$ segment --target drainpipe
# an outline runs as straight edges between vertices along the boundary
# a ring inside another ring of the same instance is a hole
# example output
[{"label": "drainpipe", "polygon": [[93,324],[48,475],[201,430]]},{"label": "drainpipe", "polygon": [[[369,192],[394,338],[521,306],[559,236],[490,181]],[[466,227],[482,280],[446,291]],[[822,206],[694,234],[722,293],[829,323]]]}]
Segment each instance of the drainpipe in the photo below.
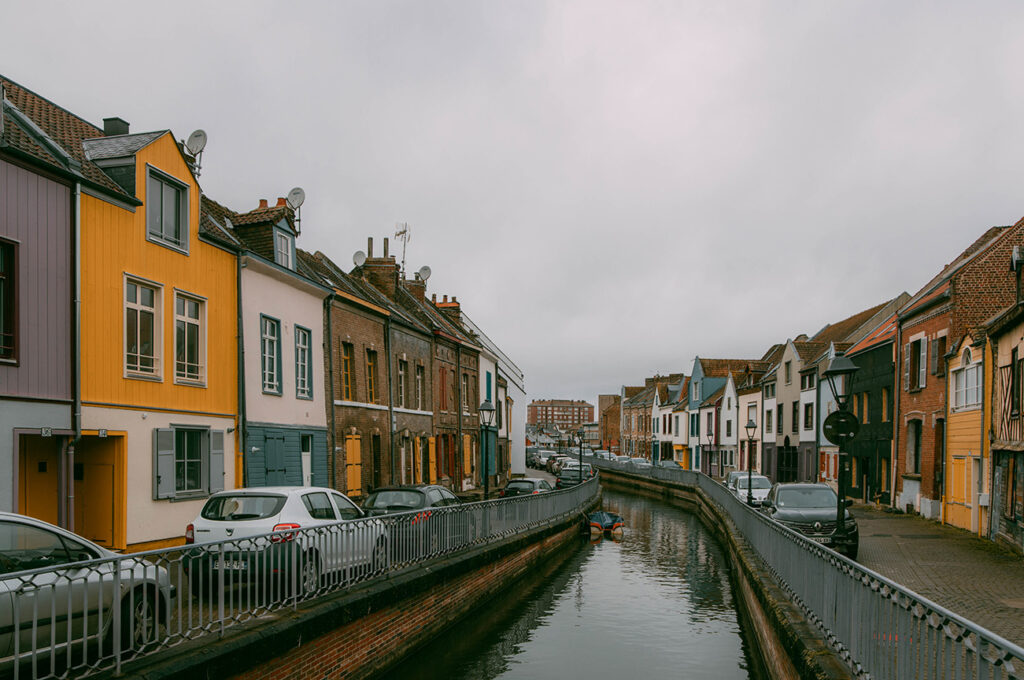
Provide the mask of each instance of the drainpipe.
[{"label": "drainpipe", "polygon": [[892,444],[890,466],[890,507],[896,507],[896,472],[898,468],[898,457],[899,435],[901,427],[900,416],[902,412],[901,406],[902,400],[902,373],[903,369],[901,362],[903,355],[902,328],[897,316],[896,340],[893,347],[895,368],[893,390],[894,400],[892,418]]},{"label": "drainpipe", "polygon": [[331,317],[333,294],[329,294],[324,301],[326,321],[326,328],[325,333],[327,342],[328,378],[325,384],[325,398],[328,418],[330,426],[330,431],[327,438],[328,453],[328,464],[329,484],[331,488],[338,488],[336,482],[336,444],[334,396],[335,398],[334,383],[333,356],[333,329]]},{"label": "drainpipe", "polygon": [[76,181],[74,188],[74,223],[73,246],[74,268],[74,295],[72,312],[73,342],[71,357],[73,369],[73,399],[72,422],[74,437],[67,449],[65,476],[66,488],[66,513],[64,525],[70,531],[75,531],[74,516],[74,482],[75,448],[82,438],[81,361],[81,246],[81,183]]},{"label": "drainpipe", "polygon": [[390,316],[385,316],[385,350],[387,357],[388,381],[387,379],[388,389],[389,436],[390,462],[390,483],[395,485],[395,473],[396,451],[395,447],[396,429],[396,417],[394,411],[393,380],[393,361],[391,349],[391,330],[392,322]]},{"label": "drainpipe", "polygon": [[243,253],[239,251],[236,256],[237,324],[237,345],[238,349],[237,372],[239,420],[236,437],[238,444],[238,449],[242,454],[242,480],[236,479],[236,487],[247,487],[247,474],[245,462],[245,439],[247,411],[246,406],[245,360],[242,288],[242,259]]},{"label": "drainpipe", "polygon": [[463,417],[462,412],[463,403],[461,371],[461,344],[456,344],[456,370],[455,381],[457,389],[457,394],[456,411],[458,415],[457,420],[457,424],[458,450],[460,451],[459,464],[459,469],[452,471],[453,485],[454,487],[454,479],[457,473],[460,479],[459,486],[461,490],[465,453],[464,446],[462,429],[463,423]]}]

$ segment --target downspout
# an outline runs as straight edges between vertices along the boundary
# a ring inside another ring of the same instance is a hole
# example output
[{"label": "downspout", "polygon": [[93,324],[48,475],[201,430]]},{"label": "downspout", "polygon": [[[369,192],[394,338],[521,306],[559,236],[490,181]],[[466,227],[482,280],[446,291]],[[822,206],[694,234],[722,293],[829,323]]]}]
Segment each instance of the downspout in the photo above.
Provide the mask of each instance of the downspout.
[{"label": "downspout", "polygon": [[395,485],[395,473],[396,451],[395,447],[396,429],[396,419],[394,411],[393,378],[393,370],[391,346],[391,331],[392,321],[390,316],[385,316],[385,351],[387,356],[388,386],[389,439],[390,459],[390,483]]},{"label": "downspout", "polygon": [[336,449],[337,445],[335,427],[336,420],[334,403],[335,393],[333,359],[333,328],[331,318],[331,312],[333,305],[333,294],[329,294],[324,300],[326,321],[326,328],[325,333],[327,342],[328,378],[325,384],[325,398],[328,418],[330,425],[330,431],[327,438],[328,446],[329,484],[331,488],[338,488],[336,482]]},{"label": "downspout", "polygon": [[74,479],[75,449],[82,437],[81,356],[81,185],[79,181],[74,184],[74,232],[73,236],[74,266],[74,285],[72,314],[73,342],[71,357],[73,369],[73,396],[72,427],[75,435],[67,450],[65,474],[66,490],[66,513],[64,525],[70,532],[75,530],[74,522],[75,512]]},{"label": "downspout", "polygon": [[238,449],[241,453],[242,463],[241,485],[237,477],[238,466],[236,464],[236,488],[247,486],[246,456],[245,445],[246,439],[245,435],[247,414],[246,409],[245,358],[242,288],[242,251],[237,251],[236,256],[237,324],[238,365],[237,370],[239,422],[237,432]]},{"label": "downspout", "polygon": [[902,374],[903,368],[901,364],[903,354],[902,327],[897,316],[896,340],[893,347],[895,368],[893,389],[894,399],[892,419],[892,445],[890,467],[890,507],[896,507],[896,472],[898,468],[898,454],[900,426],[900,421],[902,397]]},{"label": "downspout", "polygon": [[457,400],[456,404],[457,420],[457,428],[458,446],[460,453],[457,469],[452,471],[453,483],[454,488],[454,479],[456,472],[460,475],[459,489],[461,490],[465,457],[466,453],[464,447],[462,428],[463,422],[463,401],[462,388],[461,344],[456,343],[456,370],[455,381],[457,389]]}]

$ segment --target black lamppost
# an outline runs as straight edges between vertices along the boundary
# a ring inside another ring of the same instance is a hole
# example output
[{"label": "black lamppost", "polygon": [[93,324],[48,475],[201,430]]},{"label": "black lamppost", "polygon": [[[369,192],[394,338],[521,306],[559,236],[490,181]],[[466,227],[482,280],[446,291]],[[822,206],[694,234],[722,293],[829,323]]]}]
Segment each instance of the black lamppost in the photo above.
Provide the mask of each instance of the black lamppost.
[{"label": "black lamppost", "polygon": [[583,452],[583,429],[581,428],[577,431],[576,436],[578,447],[578,453],[579,469],[580,481],[582,484],[583,478],[583,470],[582,466],[583,462],[582,460]]},{"label": "black lamppost", "polygon": [[[837,534],[845,530],[845,469],[848,464],[848,453],[843,450],[843,443],[854,436],[859,426],[859,422],[855,415],[846,411],[852,391],[852,376],[860,368],[844,355],[840,354],[834,357],[824,373],[838,407],[838,412],[830,415],[825,424],[827,433],[833,433],[839,450],[837,514]],[[828,419],[836,423],[830,427]]]},{"label": "black lamppost", "polygon": [[709,429],[707,436],[707,456],[709,473],[713,472],[712,471],[712,462],[711,451],[713,440],[713,432]]},{"label": "black lamppost", "polygon": [[748,436],[747,445],[748,480],[747,487],[747,499],[748,505],[753,505],[752,486],[751,487],[752,475],[752,466],[753,454],[751,446],[757,426],[753,419],[749,419],[745,427],[746,432]]},{"label": "black lamppost", "polygon": [[482,464],[484,496],[484,500],[488,499],[489,471],[489,461],[487,452],[490,436],[490,430],[494,421],[495,415],[495,409],[490,400],[486,399],[479,407],[479,412],[481,424],[481,444]]}]

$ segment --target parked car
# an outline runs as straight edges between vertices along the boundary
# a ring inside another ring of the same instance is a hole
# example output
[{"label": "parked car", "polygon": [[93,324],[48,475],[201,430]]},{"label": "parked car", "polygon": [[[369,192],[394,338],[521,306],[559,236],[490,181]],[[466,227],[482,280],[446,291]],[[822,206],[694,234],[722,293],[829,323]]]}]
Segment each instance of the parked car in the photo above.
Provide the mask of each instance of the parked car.
[{"label": "parked car", "polygon": [[[750,482],[749,486],[751,499],[750,504],[754,506],[760,506],[768,495],[772,485],[770,480],[765,475],[750,475]],[[748,474],[744,474],[735,479],[734,493],[741,501],[748,502]]]},{"label": "parked car", "polygon": [[582,469],[578,464],[564,466],[557,476],[555,487],[557,489],[562,489],[577,485],[584,481],[588,480],[592,475],[592,470],[590,465],[585,463]]},{"label": "parked car", "polygon": [[672,459],[664,459],[659,461],[658,467],[673,469],[683,469],[678,462]]},{"label": "parked car", "polygon": [[[139,558],[123,557],[73,533],[40,520],[16,514],[0,512],[0,673],[34,653],[44,658],[73,649],[77,656],[86,646],[101,640],[103,653],[112,654],[114,610],[120,609],[120,644],[123,651],[137,650],[163,639],[161,630],[169,619],[176,591],[165,568]],[[20,650],[20,661],[13,657],[14,648]],[[41,569],[46,570],[29,575],[22,572]]]},{"label": "parked car", "polygon": [[565,461],[570,460],[569,456],[562,454],[554,454],[548,458],[547,469],[550,473],[557,475]]},{"label": "parked car", "polygon": [[548,456],[541,452],[536,455],[535,463],[533,467],[537,469],[547,469]]},{"label": "parked car", "polygon": [[363,510],[370,516],[375,516],[462,504],[461,500],[445,487],[438,485],[423,484],[419,485],[393,486],[377,488],[367,496],[363,504]]},{"label": "parked car", "polygon": [[728,473],[723,481],[726,487],[731,490],[735,490],[736,484],[736,479],[742,476],[746,476],[747,472],[743,471],[733,470]]},{"label": "parked car", "polygon": [[594,451],[594,457],[600,459],[607,460],[611,460],[611,455],[609,451],[601,449]]},{"label": "parked car", "polygon": [[645,470],[651,468],[652,466],[651,462],[645,458],[639,457],[630,457],[628,463],[633,467],[641,470]]},{"label": "parked car", "polygon": [[627,463],[630,461],[630,457],[627,455],[615,455],[612,460],[622,463]]},{"label": "parked car", "polygon": [[388,537],[382,522],[358,526],[351,522],[366,516],[354,502],[336,490],[319,487],[261,487],[223,491],[210,496],[200,513],[186,529],[186,544],[205,544],[212,541],[232,541],[199,550],[186,561],[191,591],[195,594],[208,593],[213,585],[225,581],[232,584],[263,583],[279,587],[282,594],[295,585],[299,594],[308,595],[320,589],[324,576],[339,575],[344,579],[363,569],[381,570],[386,568],[388,560]]},{"label": "parked car", "polygon": [[541,493],[554,490],[547,480],[538,478],[517,478],[508,482],[504,488],[499,491],[499,497],[509,497],[521,495],[528,495]]},{"label": "parked car", "polygon": [[[854,517],[845,509],[845,532],[837,532],[836,519],[838,495],[825,483],[798,483],[782,484],[776,483],[769,492],[761,507],[761,511],[776,521],[802,534],[811,540],[830,547],[852,559],[856,559],[859,543],[859,530]],[[843,504],[848,508],[853,502],[847,499]]]}]

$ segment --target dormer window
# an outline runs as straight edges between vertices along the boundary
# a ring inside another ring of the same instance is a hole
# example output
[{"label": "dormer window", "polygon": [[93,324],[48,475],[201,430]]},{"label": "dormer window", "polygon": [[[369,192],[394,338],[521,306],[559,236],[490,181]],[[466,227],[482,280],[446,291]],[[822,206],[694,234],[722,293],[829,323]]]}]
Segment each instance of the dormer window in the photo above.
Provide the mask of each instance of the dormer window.
[{"label": "dormer window", "polygon": [[188,253],[188,186],[153,168],[148,167],[146,201],[147,239]]},{"label": "dormer window", "polygon": [[275,227],[274,234],[274,240],[275,248],[274,253],[275,263],[289,269],[294,269],[294,235]]}]

